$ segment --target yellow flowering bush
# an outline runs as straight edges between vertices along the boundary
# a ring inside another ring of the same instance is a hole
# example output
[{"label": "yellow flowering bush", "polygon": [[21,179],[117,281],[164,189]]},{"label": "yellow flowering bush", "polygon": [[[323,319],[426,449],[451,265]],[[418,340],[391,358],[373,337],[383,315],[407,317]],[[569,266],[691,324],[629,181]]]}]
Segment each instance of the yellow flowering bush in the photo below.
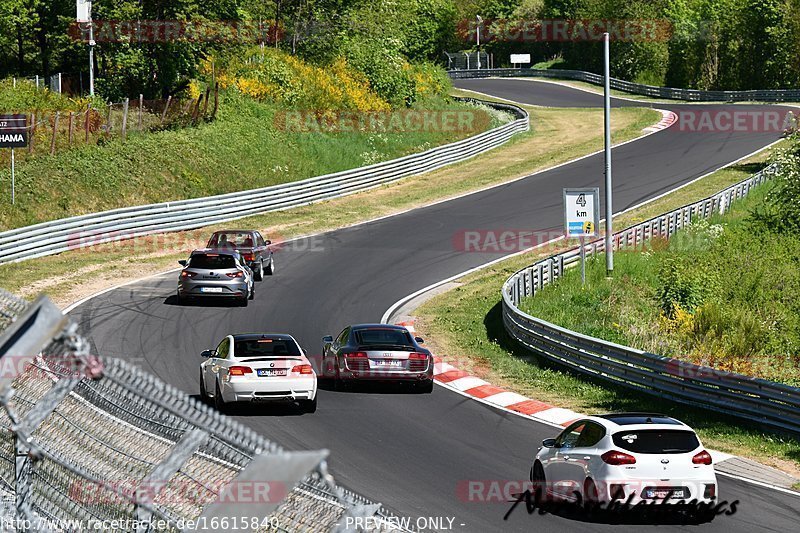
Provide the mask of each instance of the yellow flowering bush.
[{"label": "yellow flowering bush", "polygon": [[256,50],[242,58],[232,59],[217,77],[220,87],[226,89],[233,88],[250,97],[324,112],[334,110],[355,110],[365,112],[387,111],[391,107],[372,90],[366,77],[348,65],[346,60],[340,58],[327,67],[320,67],[311,65],[293,56],[277,50]]}]

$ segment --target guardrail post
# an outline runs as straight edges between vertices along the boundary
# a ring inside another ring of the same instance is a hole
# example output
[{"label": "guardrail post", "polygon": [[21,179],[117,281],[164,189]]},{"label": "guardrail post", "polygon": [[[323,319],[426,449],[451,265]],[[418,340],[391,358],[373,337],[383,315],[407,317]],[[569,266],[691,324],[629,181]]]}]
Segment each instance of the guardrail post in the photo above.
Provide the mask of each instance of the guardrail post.
[{"label": "guardrail post", "polygon": [[538,272],[536,289],[540,290],[542,289],[544,285],[543,274],[543,263],[540,262],[538,266]]}]

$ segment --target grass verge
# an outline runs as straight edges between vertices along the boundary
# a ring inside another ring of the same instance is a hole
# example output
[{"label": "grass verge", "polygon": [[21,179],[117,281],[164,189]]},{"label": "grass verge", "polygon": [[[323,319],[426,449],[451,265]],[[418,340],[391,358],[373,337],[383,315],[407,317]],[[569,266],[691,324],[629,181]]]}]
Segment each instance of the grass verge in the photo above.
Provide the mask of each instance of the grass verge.
[{"label": "grass verge", "polygon": [[[274,104],[258,102],[232,90],[221,94],[223,100],[217,120],[197,127],[131,135],[126,142],[116,138],[97,146],[84,145],[52,155],[39,155],[18,166],[16,180],[16,206],[5,200],[0,203],[0,231],[46,221],[121,207],[208,196],[280,184],[359,167],[417,152],[479,133],[491,126],[489,114],[462,103],[432,99],[419,107],[439,111],[468,111],[475,116],[474,129],[454,127],[402,128],[386,133],[348,130],[340,133],[288,131],[280,126],[284,109]],[[4,166],[0,171],[0,182],[10,183],[10,169]]]},{"label": "grass verge", "polygon": [[615,276],[609,280],[606,275],[604,254],[587,260],[587,283],[582,287],[579,272],[573,269],[555,284],[548,286],[534,298],[524,298],[519,305],[523,311],[572,330],[620,344],[722,370],[783,383],[800,387],[800,311],[796,297],[800,291],[800,276],[795,261],[800,254],[800,243],[793,234],[754,231],[749,218],[753,209],[763,204],[772,184],[765,184],[745,199],[733,204],[730,211],[693,224],[667,241],[657,239],[649,243],[646,250],[631,250],[615,254]]},{"label": "grass verge", "polygon": [[[519,348],[507,338],[502,322],[500,298],[500,286],[510,275],[539,259],[567,248],[567,243],[559,243],[497,264],[459,280],[455,288],[428,301],[413,313],[417,316],[416,327],[426,338],[431,348],[445,360],[492,383],[548,403],[580,412],[598,412],[623,410],[668,412],[693,425],[708,446],[721,451],[751,458],[800,476],[800,440],[769,434],[727,416],[647,397],[620,388],[598,384],[552,366]],[[758,155],[687,186],[679,191],[623,215],[614,222],[620,228],[685,204],[690,199],[698,199],[747,177],[769,156],[765,151]]]},{"label": "grass verge", "polygon": [[[521,177],[595,151],[602,149],[602,110],[568,109],[547,109],[530,107],[532,131],[517,136],[507,144],[479,157],[426,174],[410,178],[372,190],[327,202],[252,217],[236,222],[236,226],[257,228],[274,240],[288,239],[333,229],[405,210]],[[27,262],[0,266],[0,277],[4,288],[26,298],[46,291],[58,304],[65,305],[107,287],[163,270],[185,256],[187,250],[203,245],[203,237],[219,226],[185,234],[172,234],[167,238],[151,238],[106,246],[76,250]],[[643,128],[658,121],[660,114],[649,109],[628,108],[614,110],[613,141],[620,142],[640,136]]]}]

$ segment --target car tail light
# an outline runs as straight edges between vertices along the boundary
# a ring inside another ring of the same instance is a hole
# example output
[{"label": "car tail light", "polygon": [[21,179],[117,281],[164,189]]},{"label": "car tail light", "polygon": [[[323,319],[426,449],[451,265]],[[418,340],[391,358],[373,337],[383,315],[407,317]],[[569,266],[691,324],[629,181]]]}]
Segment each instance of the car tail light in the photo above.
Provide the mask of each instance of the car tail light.
[{"label": "car tail light", "polygon": [[313,373],[313,370],[311,365],[307,364],[302,364],[304,365],[298,365],[293,367],[292,369],[292,373],[297,373],[305,375],[309,375]]},{"label": "car tail light", "polygon": [[636,458],[629,454],[620,451],[612,450],[603,454],[601,458],[604,462],[610,465],[619,465],[636,464]]},{"label": "car tail light", "polygon": [[226,275],[230,278],[239,278],[243,277],[243,273],[240,271],[238,271],[234,273],[226,273]]},{"label": "car tail light", "polygon": [[252,253],[246,253],[242,254],[242,256],[245,261],[252,262],[254,261],[254,254]]},{"label": "car tail light", "polygon": [[704,494],[704,498],[709,499],[715,499],[716,497],[716,485],[714,484],[707,484],[705,485]]},{"label": "car tail light", "polygon": [[229,369],[229,376],[242,376],[246,374],[250,374],[254,371],[250,367],[244,366],[231,366]]},{"label": "car tail light", "polygon": [[694,464],[712,465],[712,458],[709,453],[705,449],[697,454],[691,459]]},{"label": "car tail light", "polygon": [[181,277],[184,278],[194,278],[197,274],[198,273],[187,271],[182,271],[181,273]]},{"label": "car tail light", "polygon": [[409,371],[416,372],[421,372],[427,369],[428,363],[428,355],[421,353],[409,353]]},{"label": "car tail light", "polygon": [[364,352],[355,352],[351,353],[347,353],[343,354],[346,362],[346,366],[351,370],[364,371],[368,371],[370,367],[369,366],[368,355]]}]

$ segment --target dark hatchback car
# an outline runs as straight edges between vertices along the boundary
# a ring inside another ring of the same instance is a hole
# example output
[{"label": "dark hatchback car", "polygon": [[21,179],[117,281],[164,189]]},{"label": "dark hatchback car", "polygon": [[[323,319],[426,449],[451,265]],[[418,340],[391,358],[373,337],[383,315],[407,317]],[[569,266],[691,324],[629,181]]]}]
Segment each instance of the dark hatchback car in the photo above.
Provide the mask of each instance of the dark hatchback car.
[{"label": "dark hatchback car", "polygon": [[322,366],[325,377],[332,378],[338,391],[346,389],[349,384],[360,381],[392,381],[413,384],[418,391],[428,393],[433,391],[433,374],[434,362],[431,353],[420,345],[423,341],[420,337],[413,337],[405,327],[385,324],[363,324],[346,327],[336,338],[329,336],[323,337]]},{"label": "dark hatchback car", "polygon": [[274,274],[275,270],[273,253],[270,247],[271,241],[265,240],[259,232],[254,230],[221,230],[213,233],[207,244],[207,248],[220,249],[229,249],[237,251],[241,254],[243,261],[253,270],[255,281],[262,281],[265,274],[270,275]]}]

